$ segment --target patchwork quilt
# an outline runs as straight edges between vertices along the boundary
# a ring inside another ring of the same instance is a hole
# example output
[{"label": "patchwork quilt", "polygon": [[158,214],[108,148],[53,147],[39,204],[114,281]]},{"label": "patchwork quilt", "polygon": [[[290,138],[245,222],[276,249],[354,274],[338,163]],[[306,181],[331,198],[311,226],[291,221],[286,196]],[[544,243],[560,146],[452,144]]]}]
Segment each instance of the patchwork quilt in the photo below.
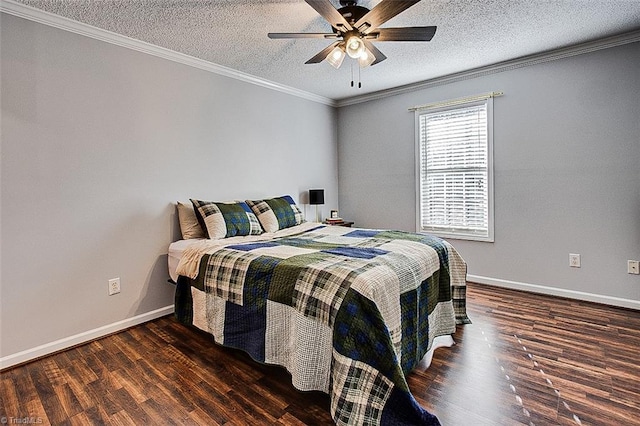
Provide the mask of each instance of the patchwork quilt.
[{"label": "patchwork quilt", "polygon": [[[257,238],[200,251],[197,277],[193,281],[181,276],[176,295],[176,315],[180,321],[197,326],[212,334],[218,343],[247,351],[256,361],[285,366],[291,374],[294,386],[301,390],[321,390],[331,396],[331,413],[337,425],[370,425],[439,424],[438,419],[420,406],[411,394],[405,378],[431,347],[434,337],[453,333],[457,323],[466,323],[465,296],[466,265],[455,249],[445,241],[433,236],[396,231],[359,229],[330,226],[315,226],[286,236]],[[180,275],[189,274],[178,266]],[[195,297],[202,294],[199,304]]]}]

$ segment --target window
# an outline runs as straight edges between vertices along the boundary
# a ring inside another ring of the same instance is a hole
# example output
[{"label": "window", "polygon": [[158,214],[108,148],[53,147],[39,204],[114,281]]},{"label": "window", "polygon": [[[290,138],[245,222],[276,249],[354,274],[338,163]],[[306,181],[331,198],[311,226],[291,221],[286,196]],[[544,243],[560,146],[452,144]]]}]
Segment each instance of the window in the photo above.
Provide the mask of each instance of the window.
[{"label": "window", "polygon": [[416,109],[417,205],[417,230],[445,237],[493,242],[492,110],[492,97],[484,97],[478,100],[462,103],[453,101],[451,105],[429,106]]}]

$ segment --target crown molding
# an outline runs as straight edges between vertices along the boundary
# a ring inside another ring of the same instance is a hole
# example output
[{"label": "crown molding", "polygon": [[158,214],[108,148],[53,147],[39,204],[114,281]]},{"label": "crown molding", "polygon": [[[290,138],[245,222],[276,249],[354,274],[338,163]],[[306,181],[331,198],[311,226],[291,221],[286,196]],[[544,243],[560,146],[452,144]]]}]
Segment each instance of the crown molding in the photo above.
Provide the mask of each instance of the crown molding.
[{"label": "crown molding", "polygon": [[640,41],[640,29],[630,32],[562,48],[525,56],[497,63],[431,79],[359,96],[336,100],[336,107],[342,107],[367,102],[414,91],[497,73],[553,61],[583,54]]},{"label": "crown molding", "polygon": [[274,82],[245,73],[223,66],[168,49],[83,23],[10,0],[0,0],[0,12],[8,14],[98,40],[151,55],[238,80],[315,102],[331,106],[336,106],[335,100]]},{"label": "crown molding", "polygon": [[497,73],[548,62],[640,41],[640,30],[625,33],[609,37],[562,48],[526,56],[435,78],[363,95],[336,100],[267,80],[220,65],[154,45],[57,15],[10,0],[0,0],[0,12],[9,14],[32,21],[81,35],[169,60],[210,72],[333,107],[342,107],[371,101],[414,91]]}]

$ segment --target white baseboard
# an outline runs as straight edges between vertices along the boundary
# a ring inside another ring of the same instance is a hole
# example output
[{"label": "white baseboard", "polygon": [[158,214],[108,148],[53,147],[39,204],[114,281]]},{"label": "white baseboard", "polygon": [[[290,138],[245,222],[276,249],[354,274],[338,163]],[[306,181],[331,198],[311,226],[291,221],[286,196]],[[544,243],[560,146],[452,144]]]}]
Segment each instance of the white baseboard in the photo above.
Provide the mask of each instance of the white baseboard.
[{"label": "white baseboard", "polygon": [[0,370],[19,364],[56,352],[81,344],[91,341],[96,339],[128,328],[170,314],[174,312],[174,306],[171,305],[129,318],[88,331],[71,336],[13,354],[0,358]]},{"label": "white baseboard", "polygon": [[473,275],[467,275],[467,281],[472,282],[506,288],[562,297],[598,303],[631,309],[640,310],[640,301],[590,293],[533,284]]},{"label": "white baseboard", "polygon": [[[0,358],[0,370],[19,364],[105,336],[154,319],[174,313],[174,306],[170,305],[162,308],[81,333]],[[468,274],[467,281],[500,287],[574,299],[633,309],[640,310],[640,301],[558,288],[514,281]]]}]

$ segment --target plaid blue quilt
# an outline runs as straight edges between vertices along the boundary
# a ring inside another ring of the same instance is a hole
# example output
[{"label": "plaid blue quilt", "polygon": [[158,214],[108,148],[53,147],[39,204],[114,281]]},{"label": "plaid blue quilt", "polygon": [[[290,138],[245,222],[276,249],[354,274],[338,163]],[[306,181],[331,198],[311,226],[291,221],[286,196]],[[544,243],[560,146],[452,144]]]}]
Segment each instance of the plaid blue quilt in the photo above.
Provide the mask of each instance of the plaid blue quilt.
[{"label": "plaid blue quilt", "polygon": [[[291,372],[294,386],[302,390],[320,390],[329,393],[331,400],[331,413],[337,425],[378,425],[439,424],[438,419],[420,406],[411,394],[405,377],[426,354],[436,336],[454,333],[457,323],[466,323],[465,292],[466,265],[457,252],[445,241],[433,236],[396,231],[356,229],[340,227],[319,226],[304,232],[284,237],[227,245],[201,257],[199,277],[194,282],[205,294],[205,327],[220,344],[245,350],[257,361],[282,365]],[[176,314],[184,322],[191,323],[194,313],[179,305],[176,297]]]}]

